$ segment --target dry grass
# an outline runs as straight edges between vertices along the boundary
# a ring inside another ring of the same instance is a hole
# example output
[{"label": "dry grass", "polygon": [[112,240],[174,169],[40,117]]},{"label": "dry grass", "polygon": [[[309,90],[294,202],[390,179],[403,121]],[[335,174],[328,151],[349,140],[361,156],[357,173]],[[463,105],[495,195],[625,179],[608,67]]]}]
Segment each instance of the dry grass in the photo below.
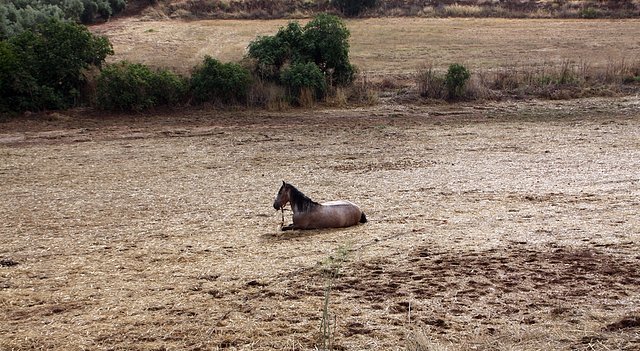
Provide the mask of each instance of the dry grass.
[{"label": "dry grass", "polygon": [[[470,79],[465,86],[462,97],[469,100],[480,100],[484,99],[493,100],[505,98],[539,98],[562,99],[580,98],[596,96],[609,96],[630,94],[636,92],[640,76],[640,59],[632,63],[624,59],[618,62],[611,62],[603,67],[595,67],[585,62],[577,62],[565,61],[558,64],[549,63],[539,67],[526,67],[513,65],[492,70],[481,70],[473,72]],[[446,71],[434,69],[432,65],[427,65],[417,71],[415,80],[417,93],[424,98],[437,99],[447,99],[447,94],[445,81]]]},{"label": "dry grass", "polygon": [[[625,79],[637,80],[640,63],[636,58],[640,53],[635,40],[640,36],[639,20],[549,20],[385,18],[346,21],[351,33],[351,60],[357,67],[360,81],[348,91],[331,91],[329,105],[342,106],[346,103],[369,104],[389,96],[400,101],[416,100],[420,95],[438,99],[444,95],[436,82],[451,63],[462,63],[475,75],[465,96],[476,99],[490,99],[515,96],[520,97],[568,98],[628,94],[630,89],[620,84]],[[189,74],[190,69],[202,61],[204,55],[210,55],[222,61],[236,61],[241,60],[250,41],[261,35],[270,35],[286,24],[285,20],[261,21],[217,20],[187,22],[177,21],[139,21],[128,19],[94,27],[94,31],[108,35],[113,43],[116,54],[111,61],[124,60],[171,68],[183,74]],[[250,92],[249,106],[266,107],[272,110],[287,109],[288,100],[281,88],[259,82]],[[421,72],[425,66],[435,80],[425,85]],[[568,86],[563,70],[574,78]]]},{"label": "dry grass", "polygon": [[[436,68],[445,69],[452,63],[461,63],[473,70],[483,70],[512,65],[524,67],[538,67],[548,64],[558,65],[565,61],[578,62],[583,61],[594,67],[604,67],[611,62],[631,61],[640,55],[637,40],[640,35],[640,20],[522,20],[510,19],[446,19],[384,18],[378,19],[348,20],[347,25],[352,34],[350,54],[353,63],[368,77],[413,75],[418,68],[429,62]],[[131,19],[122,19],[93,27],[93,31],[108,35],[117,54],[110,60],[126,60],[170,68],[185,73],[201,61],[206,54],[223,61],[236,61],[241,59],[249,42],[260,35],[271,35],[288,20],[256,21],[229,20],[191,21],[139,21]]]},{"label": "dry grass", "polygon": [[[640,344],[638,323],[640,287],[639,275],[640,223],[637,215],[640,159],[638,98],[416,107],[387,105],[348,110],[262,112],[183,111],[169,115],[95,116],[82,111],[4,122],[0,136],[0,262],[1,350],[153,350],[170,349],[309,350],[319,346],[326,276],[323,264],[342,246],[350,249],[330,290],[330,316],[335,316],[333,348],[337,350],[436,350],[637,349]],[[279,233],[280,214],[271,208],[272,199],[282,178],[290,181],[316,200],[347,198],[364,207],[370,223],[342,230]]]}]

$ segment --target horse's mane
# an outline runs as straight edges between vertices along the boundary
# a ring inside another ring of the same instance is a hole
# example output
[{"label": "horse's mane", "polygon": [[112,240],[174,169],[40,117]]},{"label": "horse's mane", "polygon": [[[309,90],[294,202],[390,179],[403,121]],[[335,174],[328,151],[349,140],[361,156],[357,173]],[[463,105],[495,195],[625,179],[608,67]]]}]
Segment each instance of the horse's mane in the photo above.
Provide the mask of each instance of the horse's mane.
[{"label": "horse's mane", "polygon": [[290,202],[293,207],[297,208],[298,212],[306,212],[312,209],[315,206],[320,204],[312,200],[292,185],[288,184],[290,188]]}]

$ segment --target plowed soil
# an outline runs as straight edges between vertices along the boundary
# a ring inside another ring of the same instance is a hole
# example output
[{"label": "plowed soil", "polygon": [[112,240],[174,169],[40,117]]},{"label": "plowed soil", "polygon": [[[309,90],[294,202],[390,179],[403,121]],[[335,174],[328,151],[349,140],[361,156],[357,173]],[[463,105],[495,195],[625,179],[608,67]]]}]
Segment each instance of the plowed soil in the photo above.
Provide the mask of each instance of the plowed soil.
[{"label": "plowed soil", "polygon": [[[562,101],[412,106],[382,105],[360,109],[274,112],[193,110],[133,116],[103,116],[83,110],[37,116],[0,123],[0,350],[100,350],[309,350],[325,347],[337,350],[639,350],[640,346],[640,99],[627,98]],[[346,229],[280,232],[281,214],[273,209],[272,202],[282,180],[291,182],[316,201],[347,199],[363,207],[370,222]],[[320,329],[324,319],[331,328]]]}]

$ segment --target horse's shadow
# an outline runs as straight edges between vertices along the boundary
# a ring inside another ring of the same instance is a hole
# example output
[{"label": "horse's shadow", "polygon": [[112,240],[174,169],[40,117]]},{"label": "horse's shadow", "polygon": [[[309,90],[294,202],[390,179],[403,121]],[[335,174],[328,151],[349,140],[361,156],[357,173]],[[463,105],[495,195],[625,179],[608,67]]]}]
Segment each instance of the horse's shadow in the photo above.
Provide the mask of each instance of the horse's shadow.
[{"label": "horse's shadow", "polygon": [[312,237],[318,235],[325,234],[338,231],[345,228],[335,228],[313,229],[300,230],[298,229],[283,231],[279,227],[277,231],[261,234],[259,238],[270,241],[276,241],[289,240],[303,238]]}]

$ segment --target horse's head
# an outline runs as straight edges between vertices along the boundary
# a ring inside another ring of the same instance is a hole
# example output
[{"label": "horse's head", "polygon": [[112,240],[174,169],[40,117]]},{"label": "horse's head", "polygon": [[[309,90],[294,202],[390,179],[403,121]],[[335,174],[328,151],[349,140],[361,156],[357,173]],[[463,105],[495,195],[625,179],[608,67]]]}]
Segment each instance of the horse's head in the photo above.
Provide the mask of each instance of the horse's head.
[{"label": "horse's head", "polygon": [[279,191],[278,192],[273,204],[273,207],[277,210],[278,210],[284,207],[290,200],[289,189],[290,185],[283,181],[282,185]]}]

